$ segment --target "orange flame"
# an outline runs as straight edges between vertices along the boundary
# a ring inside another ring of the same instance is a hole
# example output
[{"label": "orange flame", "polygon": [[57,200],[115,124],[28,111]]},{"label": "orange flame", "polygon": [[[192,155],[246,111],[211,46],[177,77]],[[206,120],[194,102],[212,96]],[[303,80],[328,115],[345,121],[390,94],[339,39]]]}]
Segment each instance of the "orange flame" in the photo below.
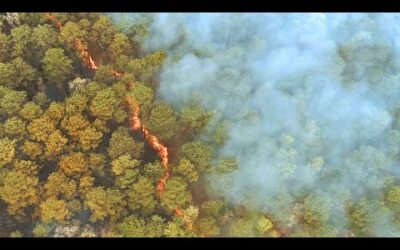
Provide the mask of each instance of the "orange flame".
[{"label": "orange flame", "polygon": [[82,44],[81,40],[77,38],[76,40],[75,38],[75,44],[74,42],[75,47],[78,51],[82,57],[84,63],[89,69],[94,71],[98,69],[98,67],[95,63],[89,52],[86,50]]},{"label": "orange flame", "polygon": [[[90,54],[84,47],[82,44],[82,42],[80,39],[76,38],[74,44],[75,47],[78,52],[79,52],[83,59],[84,64],[91,70],[97,70],[98,68]],[[50,13],[45,13],[46,18],[51,21],[54,21],[57,28],[60,29],[61,29],[62,26],[60,21],[53,15]]]},{"label": "orange flame", "polygon": [[[162,197],[166,182],[169,177],[169,169],[168,165],[169,161],[168,156],[168,148],[161,144],[156,136],[149,133],[142,123],[139,117],[140,108],[135,101],[132,96],[127,96],[126,103],[129,109],[130,113],[129,120],[129,124],[130,128],[134,131],[141,131],[144,138],[149,144],[157,153],[161,161],[163,168],[164,172],[162,177],[157,181],[156,188],[156,193],[159,198]],[[98,67],[88,51],[84,47],[80,39],[77,38],[74,43],[75,47],[81,55],[83,59],[83,63],[90,69],[94,71],[98,69]],[[177,216],[182,217],[185,222],[190,230],[191,230],[193,226],[190,220],[179,208],[175,208],[174,212]],[[51,13],[45,13],[47,19],[55,22],[56,27],[59,29],[62,27],[61,22],[54,17]],[[112,74],[117,77],[121,77],[123,73],[112,70]],[[133,86],[129,83],[129,88]]]},{"label": "orange flame", "polygon": [[175,208],[174,211],[175,215],[177,215],[177,216],[182,218],[185,222],[186,224],[188,229],[191,230],[192,230],[193,226],[193,224],[189,217],[185,214],[178,208]]},{"label": "orange flame", "polygon": [[57,28],[60,29],[61,29],[62,26],[60,21],[56,19],[57,18],[50,13],[46,12],[45,15],[48,20],[53,21],[54,21]]},{"label": "orange flame", "polygon": [[156,136],[149,133],[149,132],[144,126],[141,121],[139,117],[139,113],[140,109],[139,107],[131,96],[127,96],[126,102],[130,111],[129,120],[129,124],[130,128],[134,131],[141,131],[145,140],[149,143],[150,146],[156,151],[158,155],[161,160],[161,164],[163,167],[164,173],[162,177],[158,181],[156,187],[156,192],[158,197],[162,196],[166,182],[169,177],[169,173],[168,162],[169,162],[168,155],[168,148],[161,144]]}]

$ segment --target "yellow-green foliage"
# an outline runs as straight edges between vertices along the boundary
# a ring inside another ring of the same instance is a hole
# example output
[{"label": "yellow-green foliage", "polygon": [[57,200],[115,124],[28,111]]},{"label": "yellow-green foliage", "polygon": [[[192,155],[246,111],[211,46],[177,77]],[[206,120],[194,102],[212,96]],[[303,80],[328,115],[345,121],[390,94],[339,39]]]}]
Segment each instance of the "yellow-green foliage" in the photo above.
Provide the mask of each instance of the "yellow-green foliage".
[{"label": "yellow-green foliage", "polygon": [[8,119],[7,119],[4,124],[4,131],[6,134],[7,135],[11,137],[22,137],[25,132],[25,127],[26,125],[24,121],[17,117],[12,117]]},{"label": "yellow-green foliage", "polygon": [[14,140],[12,140],[6,137],[7,138],[4,138],[0,139],[0,167],[4,167],[7,164],[11,162],[14,157],[15,153],[15,147],[16,141]]},{"label": "yellow-green foliage", "polygon": [[80,131],[78,135],[79,139],[80,146],[85,150],[96,149],[97,147],[100,143],[103,135],[102,132],[98,131],[93,127],[88,127],[81,131]]},{"label": "yellow-green foliage", "polygon": [[60,160],[58,164],[60,169],[68,176],[75,176],[80,175],[86,172],[88,168],[86,163],[85,160],[84,154],[80,152],[73,152],[69,154],[61,156]]},{"label": "yellow-green foliage", "polygon": [[[224,221],[225,229],[232,219],[225,215],[222,201],[202,202],[200,208],[192,206],[191,190],[202,177],[202,171],[209,168],[213,159],[211,148],[201,141],[190,141],[201,134],[212,115],[200,107],[193,105],[177,110],[162,102],[156,102],[155,91],[157,75],[166,56],[166,52],[159,50],[147,55],[140,48],[148,23],[134,26],[128,33],[122,33],[114,27],[109,17],[98,13],[52,13],[62,24],[61,29],[56,28],[54,20],[48,20],[43,13],[11,13],[7,18],[14,18],[15,23],[0,22],[0,202],[8,213],[0,218],[0,235],[17,237],[26,236],[22,228],[31,225],[33,230],[27,234],[37,237],[49,237],[68,231],[68,225],[78,225],[76,218],[80,218],[86,212],[90,213],[90,220],[95,226],[94,230],[87,230],[87,225],[81,225],[76,235],[125,237],[132,236],[154,237],[171,236],[215,236],[221,233],[219,222]],[[132,114],[125,104],[125,97],[132,96],[140,107],[139,117],[148,130],[168,147],[170,155],[169,175],[161,200],[156,194],[156,185],[165,172],[157,154],[144,138],[140,131],[133,131],[129,128],[128,115]],[[82,45],[93,57],[99,67],[96,72],[90,72],[83,63],[81,53],[74,48],[76,39],[80,40]],[[194,225],[190,230],[184,219],[173,212],[179,208]],[[387,200],[393,203],[396,199],[396,192],[388,191]],[[82,79],[79,87],[70,86],[70,79]],[[124,73],[121,77],[115,77],[113,70]],[[260,230],[270,232],[263,223]]]},{"label": "yellow-green foliage", "polygon": [[59,200],[55,198],[49,198],[40,204],[40,214],[42,221],[46,223],[51,221],[52,220],[61,221],[65,221],[70,215],[70,211],[68,210],[66,202],[63,200]]},{"label": "yellow-green foliage", "polygon": [[21,117],[29,121],[30,121],[35,118],[38,118],[42,113],[43,112],[39,105],[38,105],[33,102],[27,102],[20,111],[19,114]]},{"label": "yellow-green foliage", "polygon": [[72,67],[72,62],[65,54],[63,49],[59,48],[51,48],[46,51],[44,56],[42,60],[42,65],[44,73],[45,78],[51,83],[61,86],[65,82],[71,77]]},{"label": "yellow-green foliage", "polygon": [[24,104],[26,100],[26,92],[22,91],[16,91],[8,89],[4,89],[3,96],[0,95],[0,114],[4,113],[8,115],[12,115],[15,114],[22,109]]},{"label": "yellow-green foliage", "polygon": [[44,185],[45,193],[47,197],[55,197],[67,199],[73,199],[76,194],[76,182],[72,179],[68,178],[66,175],[59,171],[58,171],[51,173],[47,179],[46,183]]},{"label": "yellow-green foliage", "polygon": [[63,135],[59,129],[56,130],[50,134],[45,144],[45,154],[48,156],[52,156],[61,153],[63,150],[68,141],[68,139],[64,136]]},{"label": "yellow-green foliage", "polygon": [[86,96],[82,94],[76,93],[78,94],[74,94],[66,99],[65,104],[65,112],[70,115],[76,114],[80,114],[86,107],[87,109],[87,104],[88,100]]},{"label": "yellow-green foliage", "polygon": [[0,197],[6,202],[7,206],[7,211],[12,215],[20,214],[23,215],[24,213],[23,209],[27,207],[38,203],[39,199],[38,187],[39,181],[37,177],[33,175],[29,175],[21,171],[15,170],[17,171],[10,171],[4,176],[3,184],[0,188]]},{"label": "yellow-green foliage", "polygon": [[107,151],[111,159],[115,159],[122,155],[128,154],[133,158],[140,158],[143,152],[144,148],[144,143],[140,142],[135,142],[135,141],[130,135],[128,129],[123,127],[118,127],[113,133],[111,137]]},{"label": "yellow-green foliage", "polygon": [[128,199],[128,204],[131,209],[138,209],[144,213],[148,213],[152,212],[155,207],[156,203],[156,201],[154,195],[154,183],[145,177],[140,177],[138,181],[131,186],[131,188],[127,191]]},{"label": "yellow-green foliage", "polygon": [[111,166],[113,174],[117,175],[116,176],[124,174],[127,170],[132,169],[138,166],[140,163],[139,161],[131,159],[131,156],[126,154],[127,155],[123,155],[111,162]]},{"label": "yellow-green foliage", "polygon": [[37,173],[38,167],[38,165],[31,161],[21,160],[18,159],[13,162],[13,166],[14,170],[20,171],[28,175],[33,176]]},{"label": "yellow-green foliage", "polygon": [[121,217],[123,211],[126,204],[125,200],[122,194],[118,190],[112,189],[105,189],[102,187],[96,187],[89,191],[86,195],[85,203],[91,211],[91,215],[90,220],[94,222],[99,220],[103,220],[108,218],[112,220],[115,220]]},{"label": "yellow-green foliage", "polygon": [[48,117],[44,116],[42,116],[42,117],[34,119],[27,127],[28,132],[31,138],[36,141],[41,142],[46,142],[47,139],[50,134],[54,131],[55,127],[53,123]]},{"label": "yellow-green foliage", "polygon": [[53,101],[54,102],[51,102],[48,108],[45,113],[47,117],[48,117],[55,122],[58,122],[63,117],[65,112],[64,105],[61,104]]},{"label": "yellow-green foliage", "polygon": [[41,155],[42,155],[43,151],[43,148],[41,144],[34,142],[26,140],[22,146],[21,147],[22,153],[28,156],[32,159],[35,159]]},{"label": "yellow-green foliage", "polygon": [[184,158],[180,160],[176,168],[174,168],[174,172],[184,177],[190,182],[195,182],[197,181],[199,177],[197,172],[194,166],[191,162]]},{"label": "yellow-green foliage", "polygon": [[182,207],[186,205],[187,203],[191,202],[192,197],[191,196],[187,189],[187,184],[184,180],[183,178],[177,177],[171,177],[166,183],[165,188],[163,196],[162,203],[165,207],[169,209],[173,209],[178,207]]},{"label": "yellow-green foliage", "polygon": [[84,118],[81,114],[77,114],[67,117],[65,117],[61,122],[61,128],[65,129],[71,137],[75,140],[79,140],[79,136],[81,131],[85,129],[90,125],[89,121]]},{"label": "yellow-green foliage", "polygon": [[111,88],[109,88],[99,91],[93,99],[90,105],[90,110],[92,115],[100,119],[105,120],[112,118],[113,113],[116,109],[116,105],[118,105],[118,101],[116,92]]}]

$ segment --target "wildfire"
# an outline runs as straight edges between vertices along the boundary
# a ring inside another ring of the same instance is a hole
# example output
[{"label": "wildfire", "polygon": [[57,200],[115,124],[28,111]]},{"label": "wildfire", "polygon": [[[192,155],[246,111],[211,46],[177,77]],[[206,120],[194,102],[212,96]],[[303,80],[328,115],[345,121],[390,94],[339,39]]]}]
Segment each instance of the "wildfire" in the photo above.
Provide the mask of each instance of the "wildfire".
[{"label": "wildfire", "polygon": [[193,226],[193,224],[189,217],[188,216],[182,212],[179,208],[175,208],[174,211],[175,215],[177,215],[177,216],[182,218],[185,222],[189,230],[192,230]]},{"label": "wildfire", "polygon": [[50,13],[45,13],[46,18],[51,21],[54,21],[57,28],[60,29],[61,29],[62,26],[60,21],[56,19],[57,18]]},{"label": "wildfire", "polygon": [[[80,39],[76,38],[74,42],[74,45],[77,51],[79,52],[83,59],[84,64],[91,70],[97,70],[98,68],[90,54],[84,47],[82,44],[82,42]],[[60,29],[61,29],[62,26],[60,21],[53,15],[50,13],[45,13],[46,18],[51,21],[54,21],[57,28]]]},{"label": "wildfire", "polygon": [[149,144],[157,153],[161,161],[161,164],[163,168],[164,172],[163,176],[159,179],[156,186],[156,190],[157,196],[161,198],[163,194],[164,189],[166,182],[169,177],[169,172],[168,161],[169,163],[168,154],[168,148],[161,144],[156,136],[149,133],[149,132],[142,123],[139,117],[140,108],[139,107],[132,97],[128,95],[126,101],[128,108],[131,112],[129,118],[129,124],[130,128],[134,131],[141,131],[144,138]]},{"label": "wildfire", "polygon": [[[169,169],[168,165],[169,161],[168,156],[168,148],[161,144],[156,136],[151,134],[144,126],[141,121],[139,117],[140,110],[139,106],[129,94],[126,99],[126,103],[130,112],[129,119],[129,124],[130,128],[134,131],[139,131],[142,133],[144,138],[149,144],[157,153],[161,161],[162,166],[164,172],[162,177],[157,181],[156,188],[156,193],[159,198],[162,197],[166,182],[169,177]],[[83,62],[89,69],[94,71],[98,69],[98,67],[88,51],[84,47],[81,40],[77,38],[74,43],[75,49],[79,52],[83,59]],[[192,223],[190,220],[178,207],[173,210],[176,216],[182,217],[186,224],[189,230],[192,230]],[[60,30],[62,26],[60,21],[50,13],[45,13],[46,18],[51,21],[54,21],[57,28]],[[123,73],[112,70],[112,74],[116,77],[120,77]],[[129,88],[131,88],[133,84],[129,83]]]},{"label": "wildfire", "polygon": [[98,67],[95,63],[89,52],[86,50],[82,44],[81,40],[77,38],[76,40],[75,38],[75,44],[74,42],[75,47],[82,57],[84,63],[89,69],[94,71],[98,69]]}]

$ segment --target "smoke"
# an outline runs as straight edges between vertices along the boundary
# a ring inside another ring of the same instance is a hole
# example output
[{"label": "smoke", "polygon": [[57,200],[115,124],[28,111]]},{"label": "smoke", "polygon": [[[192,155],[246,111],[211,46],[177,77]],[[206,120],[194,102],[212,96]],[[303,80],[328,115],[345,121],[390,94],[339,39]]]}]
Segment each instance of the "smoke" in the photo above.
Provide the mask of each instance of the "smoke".
[{"label": "smoke", "polygon": [[[371,200],[381,199],[383,188],[399,179],[398,160],[400,134],[396,116],[400,102],[399,59],[400,33],[400,14],[317,14],[213,14],[165,14],[124,14],[134,21],[146,16],[151,19],[149,34],[144,43],[144,50],[165,49],[169,57],[163,68],[158,95],[176,108],[195,100],[201,103],[206,109],[220,113],[223,118],[229,122],[229,137],[224,146],[217,152],[221,156],[235,156],[240,168],[224,176],[213,174],[208,175],[210,190],[216,194],[221,193],[233,205],[243,204],[274,215],[282,224],[291,227],[294,205],[307,199],[308,209],[319,208],[327,212],[327,216],[321,216],[326,223],[339,230],[349,228],[349,222],[346,216],[346,201],[359,202],[363,198]],[[400,231],[394,227],[393,215],[379,208],[368,210],[372,219],[370,229],[372,234],[388,236],[399,235]],[[115,19],[120,14],[111,14]]]}]

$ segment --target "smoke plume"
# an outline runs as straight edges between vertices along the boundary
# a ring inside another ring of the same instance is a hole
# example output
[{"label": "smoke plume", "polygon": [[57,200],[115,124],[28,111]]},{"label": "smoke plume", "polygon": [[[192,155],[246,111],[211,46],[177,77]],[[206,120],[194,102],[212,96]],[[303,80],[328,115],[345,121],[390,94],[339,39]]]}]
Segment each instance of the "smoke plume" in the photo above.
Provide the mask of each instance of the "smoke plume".
[{"label": "smoke plume", "polygon": [[[397,113],[400,102],[399,46],[400,42],[400,15],[390,14],[317,14],[227,14],[124,14],[133,21],[151,19],[144,50],[165,49],[169,57],[162,70],[158,96],[176,108],[195,100],[208,110],[219,113],[223,119],[229,121],[228,140],[218,152],[218,156],[235,156],[240,168],[226,175],[212,174],[208,176],[211,192],[220,193],[233,205],[243,204],[274,215],[282,224],[291,227],[293,223],[293,208],[298,201],[327,212],[326,218],[321,215],[323,221],[337,229],[345,229],[349,227],[346,217],[346,202],[362,203],[363,199],[372,200],[380,198],[385,187],[397,181],[400,175],[398,162],[400,135]],[[393,215],[378,201],[367,210],[375,220],[371,222],[371,230],[376,235],[392,236],[400,233],[393,224]]]}]

